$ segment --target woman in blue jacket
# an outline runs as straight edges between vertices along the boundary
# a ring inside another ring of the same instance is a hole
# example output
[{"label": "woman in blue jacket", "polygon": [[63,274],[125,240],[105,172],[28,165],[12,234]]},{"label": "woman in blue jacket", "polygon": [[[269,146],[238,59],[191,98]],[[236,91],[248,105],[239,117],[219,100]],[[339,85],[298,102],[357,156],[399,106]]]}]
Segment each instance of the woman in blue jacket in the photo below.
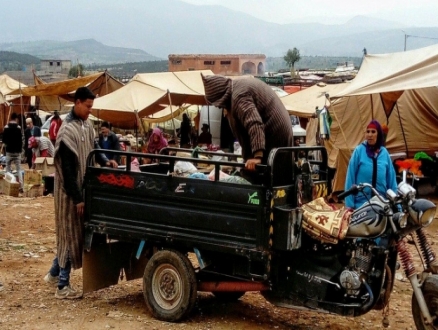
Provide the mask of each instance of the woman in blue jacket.
[{"label": "woman in blue jacket", "polygon": [[[382,196],[386,196],[386,191],[391,188],[395,193],[397,190],[396,173],[389,154],[387,150],[384,146],[384,138],[381,126],[378,121],[372,120],[367,127],[365,136],[366,140],[357,146],[354,151],[350,160],[348,167],[345,185],[345,190],[349,189],[352,185],[356,185],[362,183],[370,183]],[[345,206],[357,209],[372,197],[372,191],[366,188],[364,192],[367,197],[360,193],[355,196],[351,195],[345,198]]]}]

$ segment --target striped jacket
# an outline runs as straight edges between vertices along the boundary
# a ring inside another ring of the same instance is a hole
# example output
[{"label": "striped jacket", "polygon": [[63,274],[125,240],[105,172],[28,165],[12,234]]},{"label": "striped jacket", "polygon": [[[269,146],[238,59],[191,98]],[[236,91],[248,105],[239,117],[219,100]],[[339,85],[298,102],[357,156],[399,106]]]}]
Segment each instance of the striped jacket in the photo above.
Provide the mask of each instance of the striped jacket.
[{"label": "striped jacket", "polygon": [[288,113],[278,96],[275,93],[267,84],[257,79],[244,79],[234,80],[221,76],[202,76],[205,90],[205,95],[208,102],[220,108],[227,109],[229,113],[227,117],[234,135],[238,140],[242,148],[242,155],[245,160],[252,158],[257,155],[262,155],[262,162],[265,164],[270,151],[274,148],[293,146],[293,135],[291,123]]}]

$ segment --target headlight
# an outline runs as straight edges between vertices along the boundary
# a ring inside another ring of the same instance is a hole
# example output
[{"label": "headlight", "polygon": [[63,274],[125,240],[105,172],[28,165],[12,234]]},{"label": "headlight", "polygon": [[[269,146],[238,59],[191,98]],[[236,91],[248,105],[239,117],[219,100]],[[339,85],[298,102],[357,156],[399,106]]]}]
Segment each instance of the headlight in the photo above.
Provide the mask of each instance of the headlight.
[{"label": "headlight", "polygon": [[430,201],[425,199],[418,199],[412,203],[409,207],[409,214],[412,218],[419,225],[424,226],[428,226],[433,220],[435,216],[436,210],[436,205]]},{"label": "headlight", "polygon": [[416,192],[416,191],[413,187],[408,184],[404,182],[400,182],[397,189],[399,194],[399,196],[400,194],[403,198],[408,197],[411,199],[415,198]]}]

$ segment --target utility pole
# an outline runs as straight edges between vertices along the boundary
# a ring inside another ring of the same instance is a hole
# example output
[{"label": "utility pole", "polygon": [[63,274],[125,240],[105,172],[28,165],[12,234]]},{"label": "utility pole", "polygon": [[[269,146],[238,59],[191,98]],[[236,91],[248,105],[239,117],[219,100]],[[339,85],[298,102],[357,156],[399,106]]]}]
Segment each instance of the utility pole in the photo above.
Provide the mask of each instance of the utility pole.
[{"label": "utility pole", "polygon": [[407,41],[407,39],[408,37],[415,38],[427,39],[434,40],[438,40],[438,38],[434,37],[420,36],[406,34],[406,32],[402,30],[401,30],[404,34],[404,51],[406,51]]},{"label": "utility pole", "polygon": [[404,34],[404,51],[406,51],[407,40],[408,36],[405,31],[401,30]]}]

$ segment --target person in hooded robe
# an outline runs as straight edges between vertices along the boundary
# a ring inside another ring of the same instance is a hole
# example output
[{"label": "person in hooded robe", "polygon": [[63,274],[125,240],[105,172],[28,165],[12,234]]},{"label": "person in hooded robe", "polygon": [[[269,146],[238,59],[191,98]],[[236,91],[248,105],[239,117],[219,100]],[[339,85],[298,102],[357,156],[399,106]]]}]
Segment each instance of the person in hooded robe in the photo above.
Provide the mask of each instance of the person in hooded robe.
[{"label": "person in hooded robe", "polygon": [[[265,83],[257,79],[246,79],[234,80],[219,75],[211,76],[205,76],[201,74],[204,86],[206,99],[208,103],[223,109],[224,114],[227,118],[233,134],[238,140],[242,148],[242,154],[247,172],[254,171],[257,164],[267,164],[269,153],[273,148],[293,146],[293,133],[288,112],[275,92]],[[292,156],[284,154],[279,154],[274,161],[274,185],[285,184],[290,184],[292,180]]]},{"label": "person in hooded robe", "polygon": [[[54,153],[55,176],[54,189],[56,248],[56,254],[49,272],[45,275],[44,280],[47,284],[56,286],[55,299],[74,299],[82,297],[82,292],[72,287],[70,283],[70,274],[72,269],[81,269],[84,241],[84,217],[85,201],[82,190],[87,164],[88,155],[95,149],[101,149],[95,139],[94,127],[89,119],[95,96],[88,87],[79,87],[76,91],[74,97],[74,106],[63,122],[57,137]],[[113,160],[108,160],[103,152],[95,154],[95,160],[102,166],[117,168],[117,163]]]},{"label": "person in hooded robe", "polygon": [[[349,189],[354,185],[362,183],[370,183],[382,196],[386,196],[387,189],[392,189],[395,193],[397,189],[396,173],[390,156],[387,150],[384,146],[384,133],[379,122],[373,119],[367,126],[365,134],[365,140],[355,148],[349,162],[346,178],[345,186],[345,190]],[[372,192],[367,188],[364,192],[356,195],[351,195],[345,198],[345,206],[356,209],[369,200],[372,196]]]},{"label": "person in hooded robe", "polygon": [[[167,147],[168,146],[168,142],[163,135],[162,131],[158,128],[154,128],[150,136],[148,143],[147,149],[147,153],[155,154],[159,154],[163,148]],[[150,158],[146,160],[146,163],[152,163],[152,158],[151,160]]]}]

